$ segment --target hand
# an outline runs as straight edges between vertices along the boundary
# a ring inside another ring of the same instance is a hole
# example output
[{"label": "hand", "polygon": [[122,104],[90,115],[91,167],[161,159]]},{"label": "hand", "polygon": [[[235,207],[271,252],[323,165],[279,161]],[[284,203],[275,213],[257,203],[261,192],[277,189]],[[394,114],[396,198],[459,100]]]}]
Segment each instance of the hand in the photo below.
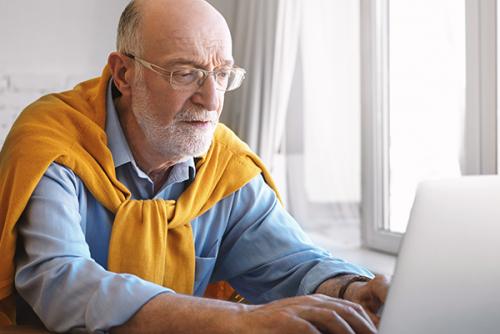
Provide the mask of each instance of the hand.
[{"label": "hand", "polygon": [[344,300],[317,294],[308,296],[303,296],[284,299],[258,306],[248,306],[240,319],[240,323],[243,327],[236,332],[241,333],[277,334],[279,333],[294,334],[371,334],[376,333],[376,328],[367,314],[360,305]]},{"label": "hand", "polygon": [[124,333],[128,334],[143,333],[153,334],[158,333],[179,333],[202,334],[210,333],[259,334],[375,334],[376,328],[369,316],[360,305],[348,301],[319,294],[289,298],[261,305],[249,305],[169,293],[162,293],[148,301],[142,308],[125,323],[111,329],[112,333]]},{"label": "hand", "polygon": [[380,308],[385,304],[390,282],[388,276],[378,275],[375,278],[367,282],[355,282],[350,284],[347,289],[344,298],[348,300],[361,305],[366,311],[377,328],[380,321]]}]

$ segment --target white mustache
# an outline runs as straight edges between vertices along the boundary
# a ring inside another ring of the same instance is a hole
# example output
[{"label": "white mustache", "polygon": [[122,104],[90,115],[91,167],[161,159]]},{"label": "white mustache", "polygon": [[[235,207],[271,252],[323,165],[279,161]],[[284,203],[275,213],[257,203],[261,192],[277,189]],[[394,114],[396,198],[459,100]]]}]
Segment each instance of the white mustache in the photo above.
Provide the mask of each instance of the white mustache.
[{"label": "white mustache", "polygon": [[183,110],[175,116],[176,121],[191,122],[195,121],[200,122],[218,122],[218,115],[216,111],[208,111],[203,109],[193,108],[189,108]]}]

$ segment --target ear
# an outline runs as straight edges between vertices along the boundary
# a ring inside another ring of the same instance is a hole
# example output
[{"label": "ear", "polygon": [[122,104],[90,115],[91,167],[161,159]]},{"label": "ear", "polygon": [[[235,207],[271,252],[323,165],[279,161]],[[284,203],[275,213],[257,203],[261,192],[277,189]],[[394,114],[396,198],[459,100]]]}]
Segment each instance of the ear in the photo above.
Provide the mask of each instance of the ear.
[{"label": "ear", "polygon": [[121,53],[117,52],[112,52],[108,57],[108,64],[111,71],[113,80],[116,87],[121,93],[122,95],[127,97],[131,95],[131,85],[133,78],[133,70],[131,66],[132,60],[126,56]]}]

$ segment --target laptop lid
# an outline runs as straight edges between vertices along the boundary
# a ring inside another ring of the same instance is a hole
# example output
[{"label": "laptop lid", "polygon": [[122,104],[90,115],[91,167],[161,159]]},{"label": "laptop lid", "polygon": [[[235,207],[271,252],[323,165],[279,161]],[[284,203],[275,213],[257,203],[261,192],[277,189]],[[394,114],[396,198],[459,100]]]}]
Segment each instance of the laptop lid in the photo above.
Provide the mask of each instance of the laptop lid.
[{"label": "laptop lid", "polygon": [[382,317],[379,329],[379,334],[441,334],[445,333],[462,334],[480,333],[485,334],[500,334],[500,176],[474,176],[424,182],[419,185],[411,213],[408,227],[398,257],[395,272]]}]

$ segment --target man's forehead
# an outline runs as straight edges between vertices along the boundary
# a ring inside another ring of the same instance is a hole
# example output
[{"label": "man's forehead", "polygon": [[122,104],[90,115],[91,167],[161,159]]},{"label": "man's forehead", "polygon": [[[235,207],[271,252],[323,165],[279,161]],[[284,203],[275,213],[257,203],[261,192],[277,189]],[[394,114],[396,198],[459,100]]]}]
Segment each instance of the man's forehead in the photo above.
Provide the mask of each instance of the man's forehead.
[{"label": "man's forehead", "polygon": [[167,38],[157,38],[150,47],[146,46],[146,50],[153,48],[155,54],[160,54],[163,56],[174,55],[185,53],[194,56],[202,56],[216,55],[228,59],[232,59],[232,54],[231,43],[226,40],[219,38],[209,38],[201,36],[189,36],[173,34]]},{"label": "man's forehead", "polygon": [[222,51],[231,45],[227,45],[227,42],[222,39],[206,38],[172,37],[174,38],[169,38],[170,46],[177,48],[188,48],[190,47],[201,48],[207,51]]}]

